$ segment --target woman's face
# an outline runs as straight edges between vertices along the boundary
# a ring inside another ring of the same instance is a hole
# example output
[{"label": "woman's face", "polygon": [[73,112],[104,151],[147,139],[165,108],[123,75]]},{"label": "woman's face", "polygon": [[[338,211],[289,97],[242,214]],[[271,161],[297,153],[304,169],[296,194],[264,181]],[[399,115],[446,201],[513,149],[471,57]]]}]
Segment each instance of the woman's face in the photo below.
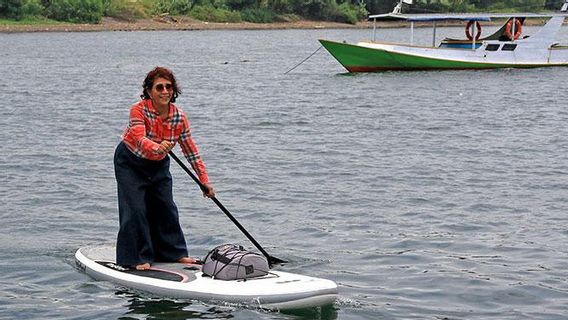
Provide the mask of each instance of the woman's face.
[{"label": "woman's face", "polygon": [[164,78],[159,77],[154,80],[153,85],[148,91],[148,93],[154,105],[158,107],[168,106],[173,94],[173,87],[172,82]]}]

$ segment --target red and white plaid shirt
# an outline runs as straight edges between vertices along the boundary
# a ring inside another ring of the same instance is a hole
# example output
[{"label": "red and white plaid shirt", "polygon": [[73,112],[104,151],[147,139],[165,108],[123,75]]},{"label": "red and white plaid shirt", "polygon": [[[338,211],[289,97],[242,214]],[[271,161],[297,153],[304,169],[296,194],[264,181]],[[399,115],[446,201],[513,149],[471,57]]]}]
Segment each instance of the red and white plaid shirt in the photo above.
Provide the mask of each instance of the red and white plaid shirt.
[{"label": "red and white plaid shirt", "polygon": [[208,183],[208,176],[203,162],[200,157],[198,149],[191,136],[189,121],[183,111],[179,109],[171,102],[168,117],[163,121],[154,107],[150,99],[139,101],[130,108],[129,123],[122,136],[123,141],[131,152],[139,157],[151,160],[161,160],[165,158],[166,154],[158,154],[158,147],[161,142],[165,140],[180,144],[183,154],[196,172],[199,179],[202,183]]}]

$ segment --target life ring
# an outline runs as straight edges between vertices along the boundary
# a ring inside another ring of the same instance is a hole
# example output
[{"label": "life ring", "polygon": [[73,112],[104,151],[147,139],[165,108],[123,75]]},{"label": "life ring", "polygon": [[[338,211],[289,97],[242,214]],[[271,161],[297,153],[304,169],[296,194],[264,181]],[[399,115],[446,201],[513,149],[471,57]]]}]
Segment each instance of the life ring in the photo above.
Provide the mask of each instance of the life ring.
[{"label": "life ring", "polygon": [[[507,22],[504,34],[508,39],[513,40],[517,40],[521,36],[522,30],[522,22],[518,19],[511,19]],[[514,38],[512,32],[513,20],[515,21],[515,31]]]},{"label": "life ring", "polygon": [[[468,40],[473,40],[473,37],[471,32],[470,31],[471,28],[474,22],[473,20],[470,20],[467,24],[465,30],[466,36]],[[481,33],[481,27],[479,22],[477,21],[475,21],[475,29],[476,27],[477,32],[475,36],[475,41],[479,40]]]}]

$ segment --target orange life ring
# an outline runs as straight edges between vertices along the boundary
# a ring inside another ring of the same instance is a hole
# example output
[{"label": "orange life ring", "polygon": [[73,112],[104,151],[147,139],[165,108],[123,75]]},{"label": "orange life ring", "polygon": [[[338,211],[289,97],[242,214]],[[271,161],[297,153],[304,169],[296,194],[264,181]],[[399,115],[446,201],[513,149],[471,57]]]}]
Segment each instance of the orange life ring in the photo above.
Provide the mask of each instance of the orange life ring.
[{"label": "orange life ring", "polygon": [[[517,40],[521,36],[522,30],[522,22],[518,19],[511,19],[507,22],[504,34],[508,39],[513,40]],[[515,31],[514,38],[512,32],[513,20],[515,20]]]},{"label": "orange life ring", "polygon": [[[473,37],[471,31],[470,33],[470,28],[471,28],[474,22],[473,20],[470,20],[467,24],[465,30],[466,36],[468,40],[473,40]],[[481,27],[479,22],[477,21],[475,21],[475,29],[476,27],[477,32],[475,36],[475,41],[479,40],[481,33]]]}]

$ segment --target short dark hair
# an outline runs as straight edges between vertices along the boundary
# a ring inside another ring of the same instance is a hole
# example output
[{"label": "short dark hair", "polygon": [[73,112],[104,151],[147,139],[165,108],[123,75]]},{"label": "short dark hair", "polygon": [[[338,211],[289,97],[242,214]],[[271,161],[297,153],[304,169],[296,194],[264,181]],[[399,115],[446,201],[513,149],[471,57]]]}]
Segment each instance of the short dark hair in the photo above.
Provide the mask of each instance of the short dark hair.
[{"label": "short dark hair", "polygon": [[175,77],[173,73],[170,69],[163,67],[156,67],[148,73],[143,83],[143,92],[140,97],[145,100],[150,99],[150,96],[148,92],[152,87],[155,79],[158,78],[163,78],[168,80],[172,83],[173,93],[170,102],[175,102],[177,97],[181,94],[181,90],[179,88]]}]

